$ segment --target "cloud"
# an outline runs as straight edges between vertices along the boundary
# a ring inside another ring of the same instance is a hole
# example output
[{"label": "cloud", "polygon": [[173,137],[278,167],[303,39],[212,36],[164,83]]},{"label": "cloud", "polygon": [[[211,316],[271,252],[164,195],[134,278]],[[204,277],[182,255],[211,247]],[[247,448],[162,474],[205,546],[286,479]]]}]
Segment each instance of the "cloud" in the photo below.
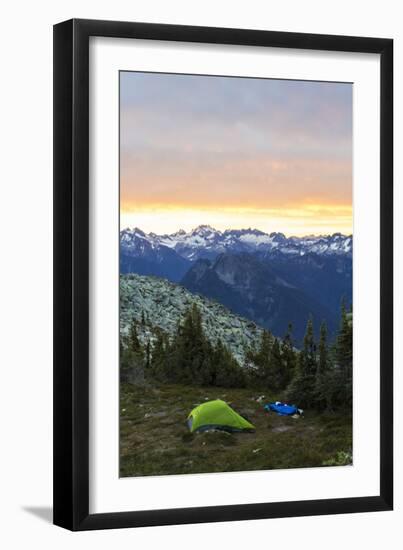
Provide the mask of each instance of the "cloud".
[{"label": "cloud", "polygon": [[212,149],[237,150],[241,147],[287,153],[306,154],[310,149],[323,150],[327,148],[329,154],[346,153],[351,149],[351,123],[352,85],[346,84],[260,79],[157,74],[124,72],[121,77],[122,145],[130,149],[134,146],[181,149],[189,143],[201,150],[208,151]]},{"label": "cloud", "polygon": [[157,162],[154,156],[147,153],[136,153],[125,159],[121,169],[121,193],[124,201],[146,204],[158,203],[208,206],[271,205],[282,206],[293,205],[308,201],[340,203],[351,202],[351,165],[348,161],[316,159],[277,159],[264,156],[219,154],[187,155],[165,153],[160,155]]},{"label": "cloud", "polygon": [[121,76],[121,188],[122,208],[128,210],[159,206],[179,205],[183,208],[223,208],[245,206],[252,208],[294,208],[306,204],[352,204],[352,86],[348,84],[241,78],[123,72]]}]

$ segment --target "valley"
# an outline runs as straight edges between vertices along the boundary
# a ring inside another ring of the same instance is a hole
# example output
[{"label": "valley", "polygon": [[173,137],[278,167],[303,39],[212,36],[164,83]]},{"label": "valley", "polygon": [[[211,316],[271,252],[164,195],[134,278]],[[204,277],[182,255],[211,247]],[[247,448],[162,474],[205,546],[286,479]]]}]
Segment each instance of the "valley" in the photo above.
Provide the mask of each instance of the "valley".
[{"label": "valley", "polygon": [[325,320],[330,335],[334,336],[338,328],[341,299],[350,304],[352,300],[352,236],[345,236],[338,233],[326,236],[286,237],[281,233],[267,234],[255,229],[217,231],[209,226],[200,226],[188,233],[181,231],[168,235],[148,234],[137,228],[122,230],[120,236],[120,270],[123,275],[131,273],[162,278],[174,283],[179,283],[194,294],[212,299],[237,314],[272,332],[275,336],[283,337],[291,322],[296,343],[301,343],[308,318],[312,318],[317,336],[320,323]]}]

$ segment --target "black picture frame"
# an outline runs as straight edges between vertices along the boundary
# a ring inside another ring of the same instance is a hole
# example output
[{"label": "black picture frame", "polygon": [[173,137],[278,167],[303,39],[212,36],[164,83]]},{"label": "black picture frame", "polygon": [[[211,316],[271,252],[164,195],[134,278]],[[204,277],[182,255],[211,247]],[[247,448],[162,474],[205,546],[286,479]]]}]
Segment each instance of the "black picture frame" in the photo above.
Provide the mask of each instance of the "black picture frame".
[{"label": "black picture frame", "polygon": [[[239,520],[391,510],[393,506],[393,39],[320,35],[224,28],[217,28],[72,19],[54,26],[54,524],[72,530],[84,530]],[[303,49],[380,54],[381,115],[380,120],[380,202],[381,206],[380,311],[380,490],[378,495],[350,498],[249,504],[93,514],[89,512],[89,215],[89,40],[92,36]]]}]

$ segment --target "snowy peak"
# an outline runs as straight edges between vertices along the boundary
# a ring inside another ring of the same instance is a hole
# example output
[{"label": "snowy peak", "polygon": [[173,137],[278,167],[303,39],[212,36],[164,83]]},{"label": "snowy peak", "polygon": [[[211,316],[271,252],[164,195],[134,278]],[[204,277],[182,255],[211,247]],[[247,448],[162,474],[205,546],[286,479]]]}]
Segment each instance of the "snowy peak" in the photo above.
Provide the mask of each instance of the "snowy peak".
[{"label": "snowy peak", "polygon": [[192,229],[191,234],[195,235],[206,236],[216,235],[221,234],[221,233],[213,228],[209,225],[200,225],[193,230]]},{"label": "snowy peak", "polygon": [[146,233],[138,228],[121,230],[121,246],[123,251],[136,254],[136,248],[143,249],[151,247],[154,251],[162,247],[171,249],[183,258],[192,262],[202,258],[213,259],[224,252],[241,253],[239,252],[258,253],[267,257],[279,254],[293,256],[302,256],[306,254],[313,254],[330,256],[339,255],[351,257],[353,244],[351,235],[347,236],[340,233],[328,235],[297,237],[287,237],[280,232],[265,233],[257,229],[228,229],[222,232],[208,225],[200,225],[187,233],[182,229],[172,234],[158,235],[154,233]]}]

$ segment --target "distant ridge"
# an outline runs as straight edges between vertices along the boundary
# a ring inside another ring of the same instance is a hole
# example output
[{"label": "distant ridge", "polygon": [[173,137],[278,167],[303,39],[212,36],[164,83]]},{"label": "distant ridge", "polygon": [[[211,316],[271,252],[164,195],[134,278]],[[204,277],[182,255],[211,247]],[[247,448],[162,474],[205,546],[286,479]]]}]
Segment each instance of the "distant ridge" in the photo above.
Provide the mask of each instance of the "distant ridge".
[{"label": "distant ridge", "polygon": [[122,230],[120,234],[121,252],[129,254],[147,243],[154,250],[164,247],[175,251],[180,257],[193,262],[201,258],[213,259],[219,254],[226,252],[242,252],[279,253],[296,256],[311,253],[332,256],[336,255],[351,256],[353,244],[352,235],[345,235],[338,233],[327,235],[296,237],[286,237],[282,232],[273,232],[269,234],[256,229],[228,229],[224,231],[220,231],[208,225],[201,225],[188,232],[181,230],[171,234],[158,235],[154,233],[146,233],[138,228]]},{"label": "distant ridge", "polygon": [[312,318],[317,329],[322,321],[326,320],[329,331],[332,335],[337,327],[335,319],[331,311],[317,300],[314,295],[310,295],[279,275],[278,271],[272,268],[271,263],[261,261],[256,256],[245,253],[234,254],[226,253],[218,256],[214,261],[201,259],[194,263],[180,283],[193,293],[199,294],[218,301],[231,310],[245,317],[253,320],[261,326],[271,330],[277,336],[284,336],[290,322],[294,328],[293,334],[298,341],[302,340],[308,319]]},{"label": "distant ridge", "polygon": [[338,327],[341,299],[351,305],[352,297],[352,265],[353,237],[337,233],[321,236],[287,237],[282,233],[276,232],[268,234],[256,229],[243,229],[219,231],[208,225],[201,225],[189,232],[181,230],[169,235],[147,234],[139,228],[123,230],[120,235],[120,274],[135,273],[141,275],[161,277],[175,283],[181,283],[194,293],[212,298],[241,315],[272,331],[277,336],[283,336],[290,321],[294,326],[294,336],[301,342],[309,316],[314,318],[316,332],[324,319],[327,323],[330,336],[334,335]]}]

